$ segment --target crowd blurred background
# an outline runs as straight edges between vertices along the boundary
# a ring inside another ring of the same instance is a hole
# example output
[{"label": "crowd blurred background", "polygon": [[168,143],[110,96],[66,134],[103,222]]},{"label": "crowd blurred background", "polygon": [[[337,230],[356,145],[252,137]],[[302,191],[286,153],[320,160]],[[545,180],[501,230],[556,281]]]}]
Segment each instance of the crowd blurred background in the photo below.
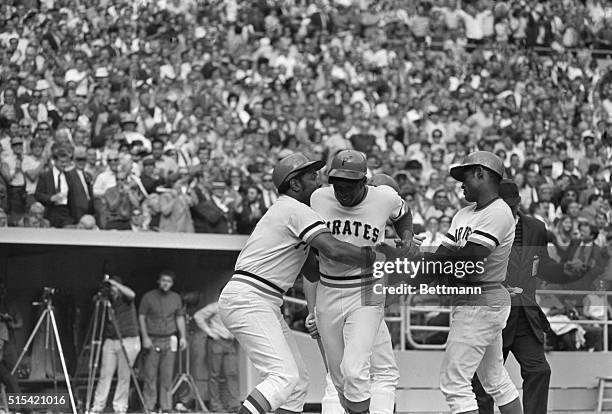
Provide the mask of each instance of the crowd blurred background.
[{"label": "crowd blurred background", "polygon": [[[144,231],[248,234],[277,197],[270,174],[277,159],[298,150],[314,158],[330,159],[338,150],[352,148],[368,153],[370,174],[381,172],[393,175],[412,208],[416,232],[427,234],[427,244],[437,246],[455,211],[463,206],[460,188],[447,172],[471,150],[492,150],[505,160],[508,173],[520,186],[523,211],[544,220],[550,233],[551,251],[560,261],[584,246],[596,275],[608,272],[611,231],[612,105],[612,4],[601,0],[513,1],[398,0],[256,1],[159,0],[11,0],[0,3],[0,225]],[[590,289],[601,279],[587,278]]]}]

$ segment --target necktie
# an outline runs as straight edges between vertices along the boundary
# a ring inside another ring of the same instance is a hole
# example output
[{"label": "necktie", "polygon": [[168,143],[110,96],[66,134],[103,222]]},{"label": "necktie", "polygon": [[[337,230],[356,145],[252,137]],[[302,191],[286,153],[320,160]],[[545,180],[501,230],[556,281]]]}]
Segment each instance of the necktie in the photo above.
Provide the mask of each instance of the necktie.
[{"label": "necktie", "polygon": [[538,197],[537,190],[534,188],[532,188],[532,202],[537,203],[538,201]]},{"label": "necktie", "polygon": [[60,171],[58,175],[57,187],[57,191],[59,194],[62,190],[61,182],[62,172]]}]

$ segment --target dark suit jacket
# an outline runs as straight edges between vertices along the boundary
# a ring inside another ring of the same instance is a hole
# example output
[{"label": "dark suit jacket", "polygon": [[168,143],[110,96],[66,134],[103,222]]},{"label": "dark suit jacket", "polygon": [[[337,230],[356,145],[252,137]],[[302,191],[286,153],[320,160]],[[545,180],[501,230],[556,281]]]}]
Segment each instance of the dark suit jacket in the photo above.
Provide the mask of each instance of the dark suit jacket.
[{"label": "dark suit jacket", "polygon": [[[565,288],[575,290],[595,290],[594,282],[602,274],[605,269],[605,266],[609,258],[606,251],[597,246],[594,245],[587,248],[587,261],[590,266],[582,278],[573,281],[565,286]],[[579,247],[580,243],[575,241],[572,241],[560,259],[564,262],[570,260],[572,260]]]},{"label": "dark suit jacket", "polygon": [[[523,293],[512,298],[512,309],[504,331],[504,345],[512,342],[510,337],[515,330],[515,324],[520,323],[519,319],[521,308],[523,308],[527,319],[536,337],[542,342],[544,341],[544,333],[551,329],[545,314],[537,304],[535,297],[535,292],[538,284],[536,278],[542,279],[552,283],[564,284],[576,280],[563,273],[563,265],[551,259],[547,250],[547,233],[544,223],[537,219],[519,213],[519,223],[522,227],[523,233],[522,247],[513,246],[510,255],[505,285],[512,287],[519,287],[523,289]],[[536,255],[538,263],[535,277],[532,276]]]},{"label": "dark suit jacket", "polygon": [[198,203],[191,208],[191,212],[195,231],[197,233],[216,233],[227,234],[229,231],[229,224],[228,219],[212,200],[204,196],[199,188],[196,188],[195,191],[198,196]]},{"label": "dark suit jacket", "polygon": [[335,25],[332,17],[329,13],[325,15],[325,27],[323,27],[323,20],[320,12],[314,12],[310,17],[310,26],[311,30],[316,31],[320,31],[325,30],[330,33],[333,33],[335,30]]},{"label": "dark suit jacket", "polygon": [[[51,201],[51,197],[58,192],[56,188],[56,184],[52,169],[49,169],[40,175],[38,181],[35,193],[35,198],[46,207],[45,216],[50,222],[53,227],[62,227],[67,225],[74,224],[74,220],[70,214],[70,205],[66,206],[58,206]],[[66,175],[66,181],[68,185],[68,194],[70,194],[71,188],[71,179],[70,181]],[[70,196],[68,199],[68,204],[70,201]]]},{"label": "dark suit jacket", "polygon": [[[93,198],[92,180],[90,174],[86,172],[82,173],[84,174],[87,187],[85,188],[75,168],[73,170],[66,172],[66,179],[69,185],[68,204],[71,216],[74,220],[76,224],[84,214],[93,214]],[[87,198],[86,191],[89,195],[89,199]]]}]

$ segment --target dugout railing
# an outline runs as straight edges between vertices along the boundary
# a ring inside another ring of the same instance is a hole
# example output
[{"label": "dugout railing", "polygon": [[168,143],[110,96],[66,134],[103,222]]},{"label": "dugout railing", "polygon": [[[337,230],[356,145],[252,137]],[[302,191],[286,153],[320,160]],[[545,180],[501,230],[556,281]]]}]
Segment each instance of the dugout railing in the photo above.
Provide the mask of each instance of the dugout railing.
[{"label": "dugout railing", "polygon": [[[449,325],[431,325],[415,323],[413,319],[419,319],[422,315],[443,314],[450,314],[451,308],[447,305],[415,304],[424,297],[417,295],[409,295],[400,297],[399,308],[399,313],[387,315],[385,319],[392,330],[393,324],[399,324],[399,350],[411,349],[418,350],[445,350],[446,343],[429,344],[420,342],[417,333],[445,333],[449,331]],[[582,325],[598,325],[602,327],[603,343],[603,352],[609,352],[609,334],[612,323],[610,316],[612,312],[612,306],[609,300],[612,296],[612,292],[604,291],[539,290],[535,293],[541,297],[549,296],[560,297],[575,297],[580,298],[591,294],[603,299],[603,319],[589,319],[583,317],[571,320],[571,324]],[[306,306],[306,300],[290,297],[285,297],[285,302],[295,305]]]},{"label": "dugout railing", "polygon": [[[414,333],[432,332],[437,333],[449,331],[449,325],[432,325],[415,323],[414,319],[423,319],[422,315],[435,313],[444,314],[450,314],[450,306],[440,305],[421,305],[413,303],[423,297],[413,295],[400,298],[399,316],[390,316],[385,319],[390,323],[400,323],[399,333],[400,350],[412,349],[419,350],[443,350],[447,344],[429,344],[420,342]],[[592,295],[602,299],[603,305],[592,305],[596,306],[603,306],[602,319],[590,319],[581,315],[575,319],[571,319],[571,323],[582,326],[601,326],[603,338],[603,352],[609,352],[609,334],[612,323],[610,316],[612,312],[612,306],[609,299],[612,295],[612,292],[606,291],[545,290],[539,290],[535,293],[540,297],[552,296],[556,298],[571,297],[583,298],[588,295]]]}]

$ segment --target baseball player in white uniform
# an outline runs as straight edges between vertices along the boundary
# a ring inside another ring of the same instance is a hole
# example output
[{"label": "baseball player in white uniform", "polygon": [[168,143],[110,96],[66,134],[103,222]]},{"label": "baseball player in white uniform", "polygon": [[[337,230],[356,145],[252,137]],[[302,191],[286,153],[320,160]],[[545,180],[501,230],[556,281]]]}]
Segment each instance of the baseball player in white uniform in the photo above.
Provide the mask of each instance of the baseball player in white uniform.
[{"label": "baseball player in white uniform", "polygon": [[[337,390],[342,405],[350,413],[376,412],[382,414],[392,414],[399,373],[393,354],[390,335],[384,319],[384,295],[375,295],[370,291],[375,279],[370,268],[342,264],[326,256],[324,252],[319,252],[319,266],[320,280],[317,286],[315,311],[317,326],[326,356],[330,377]],[[409,209],[395,189],[385,185],[375,187],[366,185],[367,160],[363,153],[351,149],[340,152],[334,157],[329,174],[330,187],[322,188],[314,192],[311,198],[311,206],[326,222],[334,237],[361,246],[374,246],[384,241],[387,220],[391,219],[405,243],[412,244],[412,219]]]},{"label": "baseball player in white uniform", "polygon": [[281,159],[273,171],[273,180],[279,191],[280,196],[258,223],[238,257],[234,274],[221,293],[219,300],[219,310],[222,321],[242,346],[263,379],[247,397],[238,412],[242,414],[262,414],[272,411],[283,413],[301,412],[307,392],[308,382],[305,366],[290,331],[280,311],[285,291],[293,285],[308,255],[311,246],[335,260],[355,266],[368,267],[378,260],[385,260],[386,256],[370,246],[355,246],[334,238],[323,220],[309,206],[311,194],[317,187],[317,171],[325,165],[323,161],[310,161],[300,152]]},{"label": "baseball player in white uniform", "polygon": [[[394,355],[391,337],[385,322],[382,322],[373,349],[370,368],[371,390],[370,413],[375,414],[392,414],[394,409],[396,388],[399,380],[399,372]],[[316,299],[316,285],[319,279],[318,263],[315,263],[316,267],[312,275],[305,275],[303,282],[308,304],[309,315],[306,321],[306,325],[313,338],[320,340],[314,316],[314,307]],[[321,414],[344,414],[345,410],[342,406],[336,389],[328,372],[326,376],[326,384],[325,393],[321,403]],[[393,178],[385,174],[375,174],[370,181],[371,186],[387,185],[399,193],[400,188]],[[416,236],[412,239],[417,245],[421,244],[422,238]],[[317,280],[317,282],[310,282],[310,280]]]},{"label": "baseball player in white uniform", "polygon": [[471,381],[476,371],[486,392],[493,397],[502,414],[517,414],[522,412],[518,391],[510,379],[504,365],[502,350],[502,332],[510,311],[510,293],[500,284],[505,280],[508,261],[515,233],[515,222],[510,208],[499,196],[499,186],[504,173],[504,166],[500,158],[490,152],[478,151],[468,155],[461,165],[451,168],[451,176],[463,183],[462,188],[467,201],[474,203],[458,211],[442,244],[434,254],[424,254],[428,259],[458,262],[480,261],[484,270],[480,273],[474,272],[460,279],[452,275],[450,283],[457,287],[481,286],[482,294],[460,294],[453,297],[450,328],[445,356],[442,364],[440,386],[453,414],[460,413],[479,414],[475,396],[472,391]]}]

